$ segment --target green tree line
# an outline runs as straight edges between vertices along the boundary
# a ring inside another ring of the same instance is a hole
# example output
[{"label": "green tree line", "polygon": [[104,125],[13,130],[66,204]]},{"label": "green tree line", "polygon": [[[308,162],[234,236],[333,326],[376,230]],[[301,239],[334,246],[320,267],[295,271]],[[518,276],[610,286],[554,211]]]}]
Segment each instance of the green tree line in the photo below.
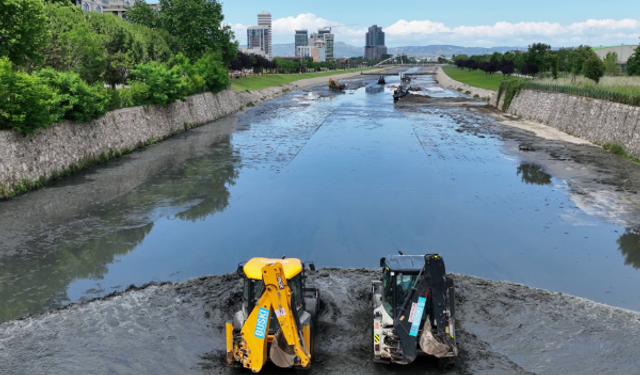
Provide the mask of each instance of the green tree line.
[{"label": "green tree line", "polygon": [[28,134],[62,120],[85,121],[101,117],[108,110],[131,106],[157,104],[165,105],[175,100],[185,100],[187,95],[208,91],[217,92],[229,87],[228,73],[225,67],[236,58],[237,46],[232,40],[233,35],[228,26],[220,26],[223,19],[221,4],[213,0],[161,0],[160,12],[153,11],[146,3],[138,1],[129,10],[130,22],[123,20],[114,15],[83,11],[67,1],[17,0],[4,0],[0,4],[0,128],[11,128]]},{"label": "green tree line", "polygon": [[[453,59],[458,67],[467,68],[471,70],[480,69],[490,74],[499,70],[504,66],[513,66],[519,73],[533,76],[548,73],[555,79],[560,75],[575,77],[582,75],[597,82],[605,75],[615,76],[620,74],[620,67],[618,63],[618,55],[614,52],[609,52],[603,61],[590,46],[581,45],[577,47],[567,48],[561,48],[553,51],[549,45],[542,43],[535,43],[530,45],[527,51],[517,52],[506,52],[502,54],[496,51],[492,54],[467,56],[468,55],[454,55]],[[514,70],[507,69],[507,74],[511,74]]]}]

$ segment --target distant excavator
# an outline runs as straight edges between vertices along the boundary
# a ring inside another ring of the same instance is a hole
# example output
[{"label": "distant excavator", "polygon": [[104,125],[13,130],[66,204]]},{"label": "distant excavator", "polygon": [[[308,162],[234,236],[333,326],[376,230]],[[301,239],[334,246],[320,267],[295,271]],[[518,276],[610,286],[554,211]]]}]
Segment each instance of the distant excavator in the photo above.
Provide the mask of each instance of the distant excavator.
[{"label": "distant excavator", "polygon": [[233,321],[226,322],[227,363],[244,367],[257,374],[268,360],[281,368],[292,368],[305,369],[310,368],[313,354],[313,321],[317,316],[319,295],[318,290],[305,282],[304,270],[307,264],[311,270],[316,270],[312,262],[302,263],[298,258],[281,259],[254,258],[238,266],[238,272],[245,276],[244,280],[242,309],[234,314]]},{"label": "distant excavator", "polygon": [[339,83],[331,78],[330,78],[328,87],[333,90],[342,92],[345,90],[346,86],[345,84],[341,83]]},{"label": "distant excavator", "polygon": [[408,364],[413,362],[418,355],[430,355],[442,359],[445,365],[459,355],[455,339],[455,293],[453,281],[446,273],[443,258],[440,254],[414,255],[404,255],[400,254],[381,258],[382,278],[372,282],[373,316],[373,337],[372,348],[375,362],[384,363]]}]

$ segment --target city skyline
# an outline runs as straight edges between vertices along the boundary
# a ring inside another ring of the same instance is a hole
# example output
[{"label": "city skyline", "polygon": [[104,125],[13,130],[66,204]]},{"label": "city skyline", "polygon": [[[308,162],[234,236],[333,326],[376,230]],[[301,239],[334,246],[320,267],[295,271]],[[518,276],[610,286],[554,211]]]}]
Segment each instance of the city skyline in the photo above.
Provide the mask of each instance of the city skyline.
[{"label": "city skyline", "polygon": [[[416,0],[408,0],[406,5],[397,9],[375,0],[371,2],[373,10],[378,4],[381,11],[363,12],[342,11],[338,13],[328,11],[332,5],[339,6],[335,0],[328,0],[320,5],[316,4],[270,5],[273,16],[273,44],[290,43],[296,29],[314,30],[321,27],[343,24],[358,25],[334,29],[335,40],[356,46],[364,46],[364,37],[370,25],[377,24],[385,30],[387,47],[414,45],[445,44],[486,47],[511,45],[524,46],[536,42],[543,42],[557,47],[587,44],[594,46],[605,45],[638,44],[640,35],[640,18],[630,18],[629,15],[640,14],[640,2],[634,2],[621,9],[591,0],[565,2],[561,4],[547,0],[541,0],[536,8],[525,12],[508,9],[506,0],[503,7],[487,7],[476,2],[461,0],[453,4],[434,4],[425,12],[425,6]],[[225,22],[230,23],[237,36],[244,34],[244,29],[251,24],[247,9],[253,5],[250,0],[240,7],[236,4],[224,3]],[[355,5],[341,3],[340,7],[355,7]],[[261,5],[256,4],[254,9],[260,9]],[[564,7],[570,11],[563,12]]]}]

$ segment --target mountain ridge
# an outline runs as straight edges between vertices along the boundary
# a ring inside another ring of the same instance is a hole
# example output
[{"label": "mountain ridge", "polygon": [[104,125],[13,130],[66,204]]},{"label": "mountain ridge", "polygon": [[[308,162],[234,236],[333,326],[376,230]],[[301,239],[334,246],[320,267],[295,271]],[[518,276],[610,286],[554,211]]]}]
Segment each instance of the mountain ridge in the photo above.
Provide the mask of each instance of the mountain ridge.
[{"label": "mountain ridge", "polygon": [[[448,57],[459,54],[476,55],[497,52],[503,53],[507,51],[517,49],[517,47],[502,46],[492,47],[467,47],[452,45],[427,45],[425,46],[414,46],[388,47],[389,54],[395,54],[404,53],[410,56],[421,57],[433,57],[437,55],[444,55]],[[358,57],[363,56],[363,47],[353,46],[337,40],[334,44],[334,57]],[[286,44],[273,44],[273,56],[278,57],[291,56],[295,55],[294,51],[295,47],[294,43]]]}]

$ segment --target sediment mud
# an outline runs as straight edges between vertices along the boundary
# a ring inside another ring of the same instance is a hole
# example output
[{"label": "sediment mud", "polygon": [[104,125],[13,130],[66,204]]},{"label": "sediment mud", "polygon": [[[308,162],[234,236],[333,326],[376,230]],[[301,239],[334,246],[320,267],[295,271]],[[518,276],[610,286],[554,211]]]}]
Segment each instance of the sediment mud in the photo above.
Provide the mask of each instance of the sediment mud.
[{"label": "sediment mud", "polygon": [[[316,325],[315,350],[310,374],[561,374],[635,373],[640,362],[635,352],[640,332],[640,314],[575,297],[514,284],[455,274],[457,314],[457,339],[461,355],[454,366],[443,368],[434,360],[420,358],[410,366],[389,366],[374,364],[371,360],[371,327],[370,282],[379,275],[379,270],[327,268],[308,273],[309,281],[317,285],[321,293],[321,311]],[[240,306],[242,280],[237,274],[203,277],[182,282],[136,288],[86,303],[73,305],[60,310],[0,325],[0,371],[4,374],[142,374],[231,374],[245,371],[226,367],[224,324]],[[261,372],[267,374],[286,374],[295,372],[268,365]]]}]

